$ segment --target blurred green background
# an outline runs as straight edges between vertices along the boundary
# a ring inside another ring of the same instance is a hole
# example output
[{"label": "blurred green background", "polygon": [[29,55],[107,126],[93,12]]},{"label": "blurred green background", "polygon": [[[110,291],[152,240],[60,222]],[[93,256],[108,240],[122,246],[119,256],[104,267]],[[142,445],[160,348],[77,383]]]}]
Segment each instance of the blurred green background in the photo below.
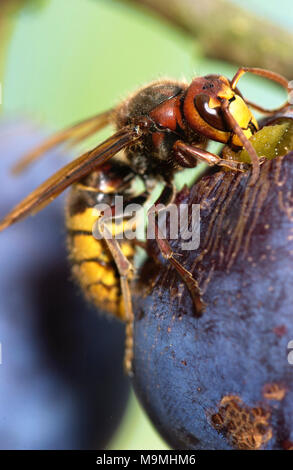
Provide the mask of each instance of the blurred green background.
[{"label": "blurred green background", "polygon": [[[111,107],[141,85],[159,77],[185,78],[189,80],[195,75],[203,75],[207,73],[222,73],[232,77],[236,66],[202,57],[200,46],[167,24],[138,10],[111,0],[34,0],[26,2],[15,2],[15,8],[5,6],[5,2],[1,2],[1,78],[3,94],[2,111],[5,117],[28,117],[43,125],[49,130],[56,130]],[[122,423],[109,447],[113,449],[166,449],[167,447],[149,422],[136,400],[132,395]],[[238,1],[241,5],[288,28],[293,27],[292,1],[287,0],[276,1],[256,0]],[[260,103],[265,100],[266,104],[274,106],[283,101],[284,94],[276,85],[246,76],[241,87],[247,96]]]}]

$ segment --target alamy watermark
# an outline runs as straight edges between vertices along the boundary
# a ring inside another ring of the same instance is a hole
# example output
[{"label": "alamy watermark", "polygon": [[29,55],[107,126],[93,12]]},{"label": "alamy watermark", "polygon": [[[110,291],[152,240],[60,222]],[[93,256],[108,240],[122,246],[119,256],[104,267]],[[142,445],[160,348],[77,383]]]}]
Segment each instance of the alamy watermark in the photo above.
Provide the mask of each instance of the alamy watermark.
[{"label": "alamy watermark", "polygon": [[140,240],[146,238],[148,240],[156,239],[156,234],[159,239],[180,240],[182,250],[194,250],[198,248],[200,243],[200,204],[194,204],[190,206],[186,204],[170,204],[165,207],[162,203],[152,207],[133,203],[125,205],[123,196],[116,195],[114,199],[114,205],[110,205],[102,203],[96,205],[94,209],[97,215],[97,220],[93,227],[92,234],[97,239],[103,238],[120,240],[125,239],[132,240],[136,239]]}]

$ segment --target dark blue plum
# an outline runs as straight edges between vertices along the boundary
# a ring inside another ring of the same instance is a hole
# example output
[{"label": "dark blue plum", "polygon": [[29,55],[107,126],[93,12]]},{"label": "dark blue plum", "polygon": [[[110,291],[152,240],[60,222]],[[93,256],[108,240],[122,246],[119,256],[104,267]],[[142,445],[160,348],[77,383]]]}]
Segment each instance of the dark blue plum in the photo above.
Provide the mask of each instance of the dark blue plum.
[{"label": "dark blue plum", "polygon": [[[63,202],[62,197],[37,215],[15,225],[0,234],[0,340],[2,348],[2,363],[0,367],[0,449],[77,449],[104,448],[118,426],[127,401],[129,385],[122,369],[122,362],[124,346],[124,326],[99,315],[84,299],[70,278],[70,269],[67,262],[63,213]],[[9,172],[10,167],[22,154],[42,140],[44,133],[25,123],[1,124],[0,137],[0,172],[1,184],[0,215],[2,216],[43,180],[67,161],[63,153],[52,152],[23,175],[14,178]]]},{"label": "dark blue plum", "polygon": [[178,195],[182,202],[201,205],[201,243],[196,251],[181,251],[181,239],[170,242],[185,267],[192,270],[200,285],[206,307],[201,317],[196,317],[189,293],[168,261],[160,259],[160,265],[149,259],[142,268],[137,285],[135,335],[134,387],[139,398],[157,428],[174,449],[293,449],[293,367],[288,360],[288,344],[293,338],[293,152],[283,158],[279,157],[262,165],[260,179],[254,187],[247,187],[248,175],[219,172],[202,178],[192,189]]}]

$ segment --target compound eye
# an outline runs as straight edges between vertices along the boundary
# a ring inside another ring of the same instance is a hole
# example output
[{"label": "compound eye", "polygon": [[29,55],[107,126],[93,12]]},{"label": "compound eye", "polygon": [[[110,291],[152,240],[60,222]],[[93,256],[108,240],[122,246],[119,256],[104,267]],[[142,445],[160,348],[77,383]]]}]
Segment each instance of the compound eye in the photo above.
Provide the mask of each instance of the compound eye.
[{"label": "compound eye", "polygon": [[223,118],[222,112],[220,107],[210,108],[208,104],[210,99],[209,95],[199,94],[194,99],[194,104],[196,109],[205,122],[206,122],[216,129],[224,131],[229,131],[229,129]]}]

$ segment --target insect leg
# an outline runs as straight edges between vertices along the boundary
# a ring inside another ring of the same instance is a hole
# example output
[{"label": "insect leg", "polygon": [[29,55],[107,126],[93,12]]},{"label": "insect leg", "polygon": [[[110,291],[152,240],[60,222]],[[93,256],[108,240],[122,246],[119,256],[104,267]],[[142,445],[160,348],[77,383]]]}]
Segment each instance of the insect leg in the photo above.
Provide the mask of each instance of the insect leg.
[{"label": "insect leg", "polygon": [[[172,250],[170,244],[161,232],[158,223],[158,216],[159,212],[168,208],[168,205],[172,204],[176,194],[176,187],[168,182],[160,196],[154,204],[148,211],[148,223],[152,225],[153,232],[155,233],[156,241],[163,257],[168,260],[178,273],[188,289],[191,295],[195,308],[197,317],[201,315],[205,306],[201,298],[200,289],[198,283],[194,278],[191,272],[190,272],[175,258],[175,254]],[[162,204],[165,205],[164,209],[157,207]],[[153,213],[156,217],[150,217]]]},{"label": "insect leg", "polygon": [[243,163],[231,160],[227,160],[223,159],[217,155],[200,148],[189,145],[183,142],[178,140],[174,145],[173,149],[174,155],[176,160],[181,166],[189,168],[194,168],[197,164],[199,160],[206,163],[210,166],[214,166],[216,165],[224,167],[234,171],[238,171],[242,172],[247,168]]},{"label": "insect leg", "polygon": [[[125,312],[126,328],[125,353],[124,360],[124,366],[128,375],[132,376],[133,344],[133,330],[134,316],[132,304],[131,293],[129,282],[134,272],[134,268],[125,255],[124,255],[119,243],[115,237],[115,228],[114,229],[114,234],[107,224],[110,220],[111,223],[121,221],[123,225],[125,221],[132,218],[133,214],[125,212],[125,208],[123,205],[123,212],[115,212],[110,216],[106,214],[97,221],[98,229],[102,235],[112,255],[118,270],[120,277],[121,290],[124,303]],[[136,204],[142,206],[145,202],[148,196],[147,191],[127,201],[126,208],[127,210],[127,204]],[[124,224],[122,229],[124,230]]]},{"label": "insect leg", "polygon": [[128,375],[132,375],[133,345],[133,327],[134,317],[132,305],[131,294],[129,284],[129,280],[134,270],[132,265],[123,253],[117,240],[113,238],[111,230],[107,227],[105,218],[101,217],[98,222],[98,226],[99,230],[104,236],[105,241],[112,255],[118,270],[120,277],[120,281],[122,294],[124,303],[126,323],[126,336],[125,345],[124,366]]}]

